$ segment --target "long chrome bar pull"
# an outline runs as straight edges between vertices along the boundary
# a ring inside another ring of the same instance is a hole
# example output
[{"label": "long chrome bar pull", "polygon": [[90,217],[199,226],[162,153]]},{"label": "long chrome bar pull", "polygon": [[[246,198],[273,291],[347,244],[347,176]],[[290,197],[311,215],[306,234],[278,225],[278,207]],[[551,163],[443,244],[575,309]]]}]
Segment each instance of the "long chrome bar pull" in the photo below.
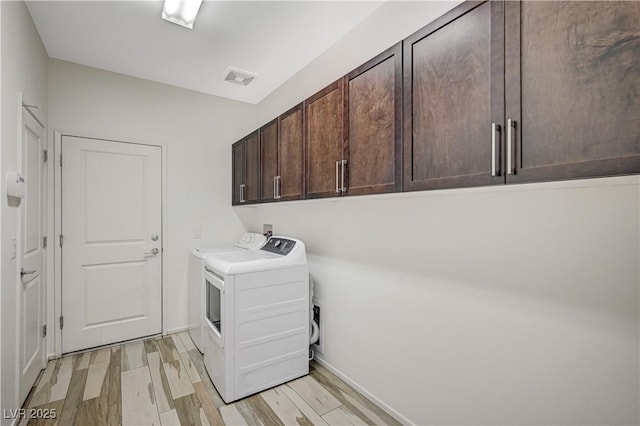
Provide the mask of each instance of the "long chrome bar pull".
[{"label": "long chrome bar pull", "polygon": [[500,131],[501,127],[498,123],[492,123],[492,128],[491,163],[491,176],[495,176],[499,175],[499,171],[496,167],[496,159],[497,135]]},{"label": "long chrome bar pull", "polygon": [[513,153],[513,133],[516,126],[516,121],[512,119],[508,119],[507,122],[507,174],[514,174],[515,172],[514,168]]}]

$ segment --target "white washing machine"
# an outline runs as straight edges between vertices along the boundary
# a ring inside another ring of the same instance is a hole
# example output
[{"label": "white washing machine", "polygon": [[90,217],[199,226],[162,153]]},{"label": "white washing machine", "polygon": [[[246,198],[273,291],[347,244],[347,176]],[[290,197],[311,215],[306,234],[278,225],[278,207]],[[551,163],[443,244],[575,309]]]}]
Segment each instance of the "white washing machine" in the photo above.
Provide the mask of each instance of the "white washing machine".
[{"label": "white washing machine", "polygon": [[204,315],[205,297],[204,274],[204,258],[208,255],[216,253],[229,253],[250,250],[256,250],[262,247],[266,242],[266,236],[256,233],[244,233],[235,244],[213,248],[202,249],[194,248],[189,256],[188,275],[188,311],[189,333],[195,345],[202,354],[204,351]]},{"label": "white washing machine", "polygon": [[229,403],[236,400],[308,374],[309,326],[310,309],[309,304],[309,274],[304,243],[296,239],[285,237],[271,237],[260,250],[214,254],[205,258],[206,305],[204,351],[205,366],[213,383],[225,402]]}]

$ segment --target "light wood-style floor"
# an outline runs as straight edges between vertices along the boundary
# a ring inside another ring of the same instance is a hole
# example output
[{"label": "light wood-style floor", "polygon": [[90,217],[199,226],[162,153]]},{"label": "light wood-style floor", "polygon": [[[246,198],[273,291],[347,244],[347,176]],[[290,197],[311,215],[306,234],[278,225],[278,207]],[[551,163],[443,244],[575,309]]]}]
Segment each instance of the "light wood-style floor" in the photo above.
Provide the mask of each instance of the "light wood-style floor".
[{"label": "light wood-style floor", "polygon": [[315,362],[311,364],[309,375],[230,404],[226,405],[213,386],[204,367],[202,356],[193,344],[188,334],[185,332],[68,356],[50,361],[33,388],[24,405],[27,414],[34,414],[41,417],[55,410],[55,419],[23,418],[20,425],[175,425],[360,425],[365,424],[386,425],[399,423],[386,413],[330,372]]}]

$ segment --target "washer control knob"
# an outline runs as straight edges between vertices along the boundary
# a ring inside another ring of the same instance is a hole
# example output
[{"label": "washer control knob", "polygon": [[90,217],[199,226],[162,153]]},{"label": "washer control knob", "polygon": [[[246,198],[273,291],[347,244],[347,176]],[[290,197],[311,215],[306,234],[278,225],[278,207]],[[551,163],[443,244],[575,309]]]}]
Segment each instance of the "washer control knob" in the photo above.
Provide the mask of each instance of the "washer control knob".
[{"label": "washer control knob", "polygon": [[280,240],[276,240],[274,244],[275,247],[279,247],[281,245],[281,241]]}]

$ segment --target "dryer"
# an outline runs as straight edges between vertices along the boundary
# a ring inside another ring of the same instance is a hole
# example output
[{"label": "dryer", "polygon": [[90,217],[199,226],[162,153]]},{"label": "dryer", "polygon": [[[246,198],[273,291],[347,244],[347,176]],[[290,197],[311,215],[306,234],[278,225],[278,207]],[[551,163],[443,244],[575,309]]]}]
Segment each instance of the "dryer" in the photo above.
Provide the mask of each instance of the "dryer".
[{"label": "dryer", "polygon": [[207,255],[218,253],[228,253],[239,252],[249,250],[256,250],[262,247],[266,242],[266,236],[256,233],[244,233],[235,244],[231,245],[203,249],[195,248],[191,251],[189,258],[188,271],[188,315],[189,333],[191,338],[198,350],[202,353],[204,352],[204,315],[205,297],[204,274],[204,260]]},{"label": "dryer", "polygon": [[309,274],[304,243],[297,239],[286,237],[271,237],[261,249],[252,251],[213,254],[205,258],[206,309],[205,320],[204,361],[206,369],[213,383],[225,402],[229,403],[236,400],[308,374],[309,326]]}]

